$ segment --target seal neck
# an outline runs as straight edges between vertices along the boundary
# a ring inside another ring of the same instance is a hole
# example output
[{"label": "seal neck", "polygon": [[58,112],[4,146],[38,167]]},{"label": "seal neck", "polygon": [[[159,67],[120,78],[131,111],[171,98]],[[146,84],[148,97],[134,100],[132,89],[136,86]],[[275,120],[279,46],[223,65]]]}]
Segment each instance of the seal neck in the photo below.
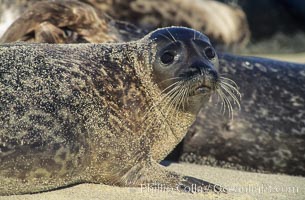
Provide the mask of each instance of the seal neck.
[{"label": "seal neck", "polygon": [[137,49],[138,54],[133,64],[137,75],[141,83],[144,88],[146,99],[148,99],[149,106],[146,109],[145,107],[148,118],[143,123],[145,127],[150,133],[145,135],[150,135],[151,144],[151,150],[153,159],[158,161],[162,160],[165,156],[169,154],[172,149],[182,140],[186,133],[188,129],[195,120],[195,116],[189,113],[186,113],[179,110],[174,110],[174,108],[169,108],[167,103],[163,101],[162,92],[157,83],[153,81],[153,69],[152,64],[154,61],[154,52],[156,52],[156,47],[155,43],[151,41],[146,38],[138,41],[134,44]]}]

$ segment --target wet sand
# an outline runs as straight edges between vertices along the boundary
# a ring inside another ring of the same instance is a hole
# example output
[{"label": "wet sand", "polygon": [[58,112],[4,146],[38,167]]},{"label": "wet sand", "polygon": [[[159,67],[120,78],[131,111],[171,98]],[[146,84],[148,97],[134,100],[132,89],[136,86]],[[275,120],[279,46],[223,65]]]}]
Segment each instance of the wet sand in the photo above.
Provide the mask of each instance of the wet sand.
[{"label": "wet sand", "polygon": [[275,199],[305,199],[305,178],[285,175],[263,174],[247,172],[204,166],[195,165],[183,163],[184,164],[171,164],[168,168],[175,171],[209,181],[224,186],[229,190],[227,194],[201,193],[191,194],[172,191],[166,191],[164,187],[160,190],[149,190],[145,187],[141,188],[126,188],[103,185],[95,184],[83,184],[58,190],[36,194],[28,195],[20,195],[0,197],[0,200],[69,200],[81,200],[85,199],[92,200],[110,199],[108,200],[125,199],[135,200],[150,199],[173,199],[177,200],[192,199]]}]

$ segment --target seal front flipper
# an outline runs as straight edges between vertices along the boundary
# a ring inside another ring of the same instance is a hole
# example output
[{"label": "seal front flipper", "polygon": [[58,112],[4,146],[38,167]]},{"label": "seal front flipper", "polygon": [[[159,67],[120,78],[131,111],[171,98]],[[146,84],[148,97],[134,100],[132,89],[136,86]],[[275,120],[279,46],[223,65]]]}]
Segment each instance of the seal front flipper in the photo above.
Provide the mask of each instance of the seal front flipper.
[{"label": "seal front flipper", "polygon": [[120,178],[119,182],[114,183],[121,186],[134,187],[140,187],[146,189],[155,189],[176,191],[193,193],[198,192],[207,192],[226,193],[226,189],[225,189],[220,186],[192,177],[182,175],[168,170],[164,167],[154,162],[149,163],[139,163],[131,168],[127,173]]}]

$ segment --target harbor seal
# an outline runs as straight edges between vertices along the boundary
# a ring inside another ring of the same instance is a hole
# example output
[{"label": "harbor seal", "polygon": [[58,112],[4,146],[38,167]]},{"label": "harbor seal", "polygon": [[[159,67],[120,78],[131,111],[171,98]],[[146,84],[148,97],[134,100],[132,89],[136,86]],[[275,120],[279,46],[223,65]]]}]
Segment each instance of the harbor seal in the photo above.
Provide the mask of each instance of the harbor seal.
[{"label": "harbor seal", "polygon": [[[181,140],[192,123],[199,108],[207,103],[211,95],[215,93],[223,94],[223,89],[228,87],[227,79],[217,73],[218,62],[217,55],[206,36],[194,30],[181,27],[171,27],[156,30],[138,41],[126,43],[53,45],[45,44],[1,44],[0,53],[1,61],[0,68],[0,134],[0,195],[7,195],[41,192],[83,182],[136,187],[145,184],[152,186],[165,186],[184,191],[192,191],[192,186],[197,185],[196,191],[201,189],[224,192],[221,187],[198,179],[171,172],[158,164]],[[230,94],[237,89],[230,85]]]}]

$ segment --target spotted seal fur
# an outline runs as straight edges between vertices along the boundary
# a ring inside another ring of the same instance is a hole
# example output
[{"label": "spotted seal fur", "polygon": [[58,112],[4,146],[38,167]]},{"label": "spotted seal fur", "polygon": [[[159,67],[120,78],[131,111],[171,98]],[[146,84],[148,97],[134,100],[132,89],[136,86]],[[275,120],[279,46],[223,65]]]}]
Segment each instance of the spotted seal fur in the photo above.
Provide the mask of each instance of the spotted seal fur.
[{"label": "spotted seal fur", "polygon": [[86,182],[125,186],[138,186],[149,183],[161,184],[181,190],[189,190],[192,183],[215,191],[225,191],[220,187],[198,179],[171,172],[158,164],[181,140],[192,123],[200,107],[206,104],[213,93],[222,93],[224,88],[229,93],[237,91],[232,85],[228,91],[226,78],[220,76],[217,71],[218,61],[217,56],[207,37],[199,32],[184,27],[170,27],[156,30],[138,41],[126,43],[62,45],[32,44],[9,44],[1,45],[0,52],[1,61],[0,68],[0,128],[0,195],[31,193],[44,191],[78,183]]}]

